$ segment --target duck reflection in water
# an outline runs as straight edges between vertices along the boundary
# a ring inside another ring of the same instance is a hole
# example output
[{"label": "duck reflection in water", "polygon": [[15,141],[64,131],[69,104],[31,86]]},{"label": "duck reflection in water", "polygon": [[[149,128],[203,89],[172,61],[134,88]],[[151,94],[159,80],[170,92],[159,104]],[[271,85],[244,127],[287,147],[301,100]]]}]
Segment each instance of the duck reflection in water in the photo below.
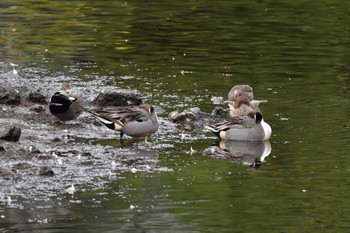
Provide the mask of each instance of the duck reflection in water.
[{"label": "duck reflection in water", "polygon": [[149,143],[145,141],[138,141],[140,142],[131,143],[127,144],[122,147],[117,148],[115,155],[115,162],[119,163],[125,167],[133,170],[142,171],[147,171],[154,170],[158,161],[158,155],[157,151],[153,149]]},{"label": "duck reflection in water", "polygon": [[212,146],[204,150],[204,154],[210,157],[221,159],[225,159],[234,163],[240,164],[254,168],[259,168],[262,162],[264,162],[266,157],[271,153],[271,145],[269,141],[265,141],[261,142],[260,141],[254,142],[235,141],[225,140],[221,140],[218,145]]}]

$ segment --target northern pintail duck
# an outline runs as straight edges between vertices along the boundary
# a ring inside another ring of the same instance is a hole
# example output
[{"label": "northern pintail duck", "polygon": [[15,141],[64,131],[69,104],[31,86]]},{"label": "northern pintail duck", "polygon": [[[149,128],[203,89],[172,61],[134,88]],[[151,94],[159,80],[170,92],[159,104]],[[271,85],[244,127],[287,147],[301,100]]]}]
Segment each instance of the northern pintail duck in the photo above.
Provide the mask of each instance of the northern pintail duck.
[{"label": "northern pintail duck", "polygon": [[[265,103],[269,101],[265,100],[254,100],[253,89],[248,85],[235,85],[230,91],[228,95],[230,111],[230,116],[248,115],[244,113],[249,113],[249,109],[247,109],[247,105],[248,106],[254,111],[261,112],[258,106],[259,106],[260,103]],[[234,110],[240,108],[241,104],[242,106],[243,104],[242,109],[238,110]]]},{"label": "northern pintail duck", "polygon": [[235,101],[231,103],[229,103],[230,111],[230,115],[231,117],[242,116],[247,116],[249,113],[255,111],[251,108],[250,104],[250,100],[245,96],[240,96],[236,97]]},{"label": "northern pintail duck", "polygon": [[249,85],[235,85],[235,86],[231,88],[230,92],[228,94],[228,99],[231,101],[235,101],[238,96],[246,96],[249,100],[250,101],[254,99],[253,90]]},{"label": "northern pintail duck", "polygon": [[144,137],[152,134],[156,132],[159,127],[158,123],[157,116],[154,109],[151,105],[147,104],[141,104],[137,106],[115,106],[106,108],[101,111],[96,112],[87,111],[92,114],[107,127],[112,130],[119,131],[121,135],[120,136],[121,141],[124,134],[133,137]]},{"label": "northern pintail duck", "polygon": [[269,140],[271,135],[272,131],[271,127],[263,120],[263,116],[259,111],[254,113],[249,113],[248,116],[235,117],[231,118],[222,119],[210,125],[205,125],[205,127],[222,139],[232,140],[237,141],[264,141]]},{"label": "northern pintail duck", "polygon": [[60,90],[54,93],[51,97],[49,103],[49,109],[52,115],[62,121],[67,121],[76,119],[82,112],[82,108],[85,102],[83,98],[78,95],[75,91],[71,89],[68,83],[64,83],[62,87],[62,90]]}]

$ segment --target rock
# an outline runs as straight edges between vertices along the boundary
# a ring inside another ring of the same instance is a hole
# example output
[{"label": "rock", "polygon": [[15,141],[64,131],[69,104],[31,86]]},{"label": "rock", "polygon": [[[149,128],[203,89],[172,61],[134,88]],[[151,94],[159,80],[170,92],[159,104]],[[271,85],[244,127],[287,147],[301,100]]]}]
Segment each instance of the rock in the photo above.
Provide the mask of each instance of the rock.
[{"label": "rock", "polygon": [[229,115],[229,109],[225,109],[221,107],[215,107],[212,112],[213,117],[214,116],[223,117],[228,117]]},{"label": "rock", "polygon": [[191,122],[197,119],[197,116],[193,113],[190,111],[186,111],[179,113],[178,111],[174,111],[170,113],[169,114],[169,119],[176,123],[179,122]]},{"label": "rock", "polygon": [[0,167],[0,177],[3,177],[11,175],[12,173],[9,169],[2,167]]},{"label": "rock", "polygon": [[56,137],[52,139],[52,142],[55,143],[60,142],[62,140],[58,137]]},{"label": "rock", "polygon": [[46,96],[45,96],[42,94],[38,92],[30,92],[28,95],[28,100],[34,103],[45,104],[47,104]]},{"label": "rock", "polygon": [[211,124],[221,119],[225,119],[230,116],[229,115],[229,110],[221,107],[217,107],[213,109],[212,113],[207,113],[200,110],[199,108],[195,107],[196,108],[191,108],[187,109],[180,113],[176,111],[171,112],[168,117],[172,122],[176,123],[176,124],[184,129],[191,130],[195,129],[200,130],[202,130],[206,124]]},{"label": "rock", "polygon": [[2,133],[3,132],[5,133],[0,134],[0,138],[1,140],[12,141],[17,142],[19,139],[21,135],[21,129],[19,127],[12,125],[8,125],[10,126],[5,127],[5,129],[1,129]]},{"label": "rock", "polygon": [[140,94],[136,91],[132,90],[121,90],[113,92],[111,91],[103,93],[100,93],[93,102],[93,103],[99,107],[114,106],[138,105],[142,103],[142,99]]},{"label": "rock", "polygon": [[212,100],[213,104],[217,104],[217,105],[225,103],[224,102],[224,98],[222,97],[217,97],[213,96],[211,99],[211,102]]},{"label": "rock", "polygon": [[196,130],[201,130],[205,124],[207,124],[215,120],[217,116],[211,115],[213,114],[203,112],[198,108],[191,108],[179,113],[176,111],[170,113],[169,115],[169,119],[184,129],[189,130],[198,129]]},{"label": "rock", "polygon": [[12,170],[15,171],[24,170],[29,169],[33,167],[30,163],[26,162],[19,162],[12,165]]},{"label": "rock", "polygon": [[44,176],[54,176],[54,172],[50,167],[46,166],[42,167],[41,167],[39,171],[39,175]]},{"label": "rock", "polygon": [[30,107],[30,110],[37,113],[44,112],[46,110],[44,106],[39,104],[34,104],[34,105]]},{"label": "rock", "polygon": [[16,174],[16,171],[12,170],[9,169],[4,167],[0,167],[0,177],[5,180],[10,180],[15,179],[20,177]]},{"label": "rock", "polygon": [[28,145],[30,146],[27,146],[23,148],[26,154],[29,155],[36,155],[41,154],[41,151],[34,146],[32,145]]},{"label": "rock", "polygon": [[0,87],[0,104],[13,105],[20,105],[21,100],[21,96],[18,91],[10,89],[9,87],[9,89],[2,87]]}]

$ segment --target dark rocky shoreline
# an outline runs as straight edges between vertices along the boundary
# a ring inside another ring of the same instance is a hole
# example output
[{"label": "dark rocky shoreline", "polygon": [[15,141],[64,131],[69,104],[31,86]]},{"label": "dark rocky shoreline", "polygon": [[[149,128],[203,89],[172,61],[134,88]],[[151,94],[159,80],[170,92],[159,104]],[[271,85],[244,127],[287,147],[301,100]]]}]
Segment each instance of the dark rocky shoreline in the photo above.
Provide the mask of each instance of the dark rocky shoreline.
[{"label": "dark rocky shoreline", "polygon": [[[97,178],[116,178],[118,173],[128,171],[136,172],[173,171],[170,169],[157,166],[157,146],[143,140],[136,140],[128,139],[125,146],[121,147],[118,140],[119,135],[107,129],[96,121],[90,114],[84,113],[76,120],[65,123],[61,123],[49,113],[47,103],[51,94],[60,87],[63,80],[58,80],[50,84],[41,81],[41,77],[31,78],[16,77],[10,72],[0,74],[1,83],[0,88],[0,181],[1,185],[0,192],[0,202],[5,201],[7,195],[29,198],[40,195],[50,189],[52,193],[64,191],[71,183],[76,185],[90,183]],[[104,106],[113,105],[139,104],[143,101],[139,92],[132,90],[113,90],[112,87],[101,93],[92,93],[88,88],[89,84],[80,83],[77,89],[82,93],[86,93],[87,107],[94,110]],[[103,141],[115,139],[116,146],[104,145]],[[77,84],[77,80],[70,80],[73,85]],[[170,122],[163,121],[163,125]]]},{"label": "dark rocky shoreline", "polygon": [[[27,75],[26,77],[15,76],[12,72],[2,72],[0,76],[1,81],[0,88],[0,184],[0,202],[5,202],[8,195],[28,198],[49,195],[55,195],[59,192],[67,193],[66,189],[72,185],[84,185],[89,184],[98,187],[110,179],[117,179],[124,172],[173,172],[171,168],[158,166],[158,149],[174,147],[174,135],[178,142],[183,142],[182,138],[183,132],[189,132],[196,131],[196,139],[208,138],[203,132],[203,125],[210,122],[216,118],[227,116],[228,110],[221,107],[215,107],[212,113],[206,113],[197,108],[191,108],[181,112],[174,111],[167,116],[159,117],[160,130],[149,141],[142,139],[137,140],[127,139],[125,145],[120,144],[118,134],[106,128],[88,113],[84,113],[77,119],[63,124],[50,114],[47,103],[51,94],[60,89],[63,82],[69,82],[73,88],[77,90],[86,101],[85,107],[92,110],[97,110],[106,106],[138,104],[145,102],[141,94],[134,90],[122,90],[105,84],[100,80],[85,82],[72,78],[58,77],[48,79],[44,77]],[[236,163],[247,164],[245,154],[222,150],[216,146],[204,151],[204,155],[215,158],[222,158]],[[103,91],[92,88],[94,86],[103,86]],[[93,180],[99,179],[98,184]],[[216,138],[212,134],[210,138]]]}]

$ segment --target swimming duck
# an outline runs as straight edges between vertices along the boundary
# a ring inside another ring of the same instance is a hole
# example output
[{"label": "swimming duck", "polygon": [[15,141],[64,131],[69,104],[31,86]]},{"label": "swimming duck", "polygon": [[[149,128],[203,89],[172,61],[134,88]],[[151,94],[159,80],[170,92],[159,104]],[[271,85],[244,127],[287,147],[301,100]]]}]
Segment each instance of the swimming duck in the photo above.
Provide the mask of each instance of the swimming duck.
[{"label": "swimming duck", "polygon": [[272,131],[271,127],[263,120],[263,116],[259,111],[254,113],[250,113],[246,116],[228,118],[220,120],[210,125],[205,125],[205,127],[222,139],[232,140],[237,141],[264,141],[269,140],[271,135]]},{"label": "swimming duck", "polygon": [[84,99],[79,96],[75,91],[71,89],[68,83],[63,83],[62,88],[62,90],[60,90],[54,93],[51,97],[49,103],[49,109],[52,115],[62,121],[67,121],[76,119],[82,112],[82,108],[85,102]]},{"label": "swimming duck", "polygon": [[95,113],[85,109],[88,112],[92,114],[107,127],[112,130],[119,131],[121,135],[120,136],[121,141],[124,134],[133,137],[144,137],[152,134],[156,132],[159,127],[156,114],[154,109],[151,105],[147,104],[141,104],[137,106],[118,106],[108,107],[102,110]]}]

